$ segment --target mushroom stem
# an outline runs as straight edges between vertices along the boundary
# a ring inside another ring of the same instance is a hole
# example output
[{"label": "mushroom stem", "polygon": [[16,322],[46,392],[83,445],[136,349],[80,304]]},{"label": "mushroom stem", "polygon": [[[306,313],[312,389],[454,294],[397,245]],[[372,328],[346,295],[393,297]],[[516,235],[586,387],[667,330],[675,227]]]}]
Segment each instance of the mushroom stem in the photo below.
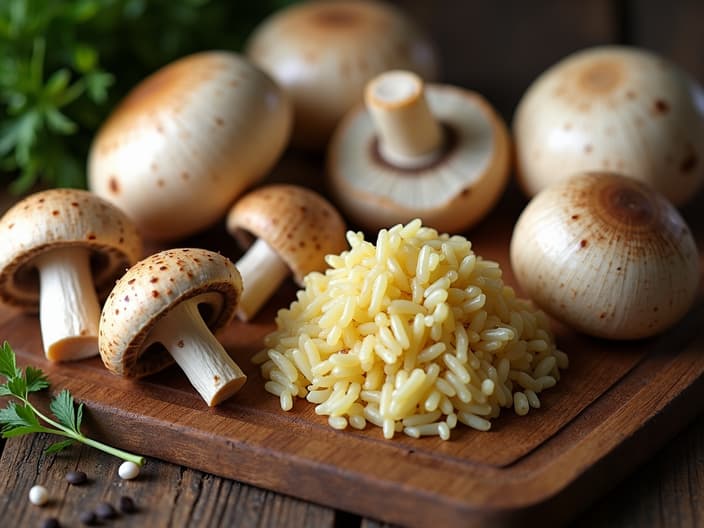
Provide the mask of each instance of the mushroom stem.
[{"label": "mushroom stem", "polygon": [[68,361],[98,355],[98,331],[100,315],[100,308],[92,279],[88,249],[77,247],[69,247],[48,251],[36,258],[35,264],[39,271],[40,281],[40,324],[45,356],[52,361]]},{"label": "mushroom stem", "polygon": [[267,242],[259,238],[237,262],[236,266],[242,278],[243,290],[237,309],[237,316],[244,321],[248,321],[255,316],[264,303],[270,298],[279,286],[291,272],[288,266]]},{"label": "mushroom stem", "polygon": [[413,72],[395,70],[381,74],[369,82],[365,91],[365,102],[379,136],[379,150],[382,157],[390,163],[405,168],[413,168],[426,165],[434,161],[441,151],[443,140],[442,129],[430,110],[425,97],[422,79]]},{"label": "mushroom stem", "polygon": [[151,334],[151,342],[159,342],[167,349],[193,386],[209,406],[214,406],[235,394],[243,385],[247,378],[240,368],[232,359],[204,322],[199,312],[197,299],[182,301],[158,321]]}]

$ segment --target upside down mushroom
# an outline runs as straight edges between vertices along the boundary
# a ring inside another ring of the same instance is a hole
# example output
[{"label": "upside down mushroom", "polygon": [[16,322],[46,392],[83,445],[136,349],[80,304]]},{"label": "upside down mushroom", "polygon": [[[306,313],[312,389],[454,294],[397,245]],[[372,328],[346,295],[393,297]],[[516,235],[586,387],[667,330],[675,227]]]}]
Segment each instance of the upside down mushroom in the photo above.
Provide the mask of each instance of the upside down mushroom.
[{"label": "upside down mushroom", "polygon": [[343,212],[364,229],[375,230],[419,217],[427,225],[444,232],[458,232],[469,228],[482,219],[497,202],[507,183],[509,170],[510,142],[504,122],[481,95],[452,86],[431,84],[425,87],[421,78],[409,71],[388,71],[368,82],[365,94],[366,108],[361,105],[347,114],[335,132],[328,151],[327,174],[332,196]]},{"label": "upside down mushroom", "polygon": [[46,357],[53,361],[76,360],[98,354],[98,335],[100,312],[99,298],[104,298],[116,280],[124,270],[139,259],[142,249],[141,240],[134,225],[125,214],[106,201],[86,191],[70,189],[53,189],[31,195],[14,205],[0,220],[0,238],[3,248],[0,252],[0,301],[31,312],[38,309],[43,346]]},{"label": "upside down mushroom", "polygon": [[552,316],[587,334],[612,339],[634,339],[652,336],[669,328],[687,312],[695,298],[699,281],[699,257],[691,231],[674,206],[655,190],[631,178],[610,173],[587,173],[557,182],[536,195],[521,214],[513,232],[510,248],[511,263],[518,282],[527,295]]},{"label": "upside down mushroom", "polygon": [[137,224],[144,236],[152,239],[171,240],[186,236],[210,226],[222,217],[235,198],[267,173],[283,151],[289,136],[292,112],[288,99],[269,77],[245,59],[234,53],[209,51],[184,57],[164,67],[138,85],[115,110],[98,132],[91,149],[88,167],[89,186],[95,193],[121,207]]},{"label": "upside down mushroom", "polygon": [[258,238],[236,265],[242,276],[244,290],[237,309],[238,317],[246,321],[252,318],[291,272],[295,281],[302,286],[304,276],[313,271],[322,271],[327,267],[325,255],[338,253],[346,247],[344,220],[329,202],[313,191],[295,185],[280,184],[266,186],[252,191],[234,205],[227,218],[227,229],[246,248],[252,235]]},{"label": "upside down mushroom", "polygon": [[552,183],[580,172],[591,171],[617,172],[646,183],[663,194],[677,206],[691,199],[704,182],[704,90],[695,80],[670,61],[641,49],[619,46],[603,46],[584,50],[569,56],[546,71],[532,84],[519,103],[513,124],[516,148],[518,181],[530,197]]},{"label": "upside down mushroom", "polygon": [[117,283],[107,299],[101,315],[99,343],[101,358],[110,371],[129,378],[140,378],[157,372],[176,362],[197,391],[209,406],[214,406],[235,394],[245,384],[246,376],[213,334],[232,319],[242,288],[241,278],[235,266],[226,258],[214,252],[193,248],[167,250],[150,256],[131,267]]}]

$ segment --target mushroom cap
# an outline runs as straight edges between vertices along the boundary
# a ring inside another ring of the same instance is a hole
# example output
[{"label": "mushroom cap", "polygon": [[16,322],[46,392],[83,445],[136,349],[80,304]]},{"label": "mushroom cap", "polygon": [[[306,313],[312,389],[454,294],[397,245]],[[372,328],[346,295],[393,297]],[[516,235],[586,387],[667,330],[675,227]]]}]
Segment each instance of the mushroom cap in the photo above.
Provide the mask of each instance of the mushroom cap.
[{"label": "mushroom cap", "polygon": [[586,173],[555,183],[536,195],[521,214],[513,233],[510,249],[511,264],[517,280],[523,291],[548,313],[578,330],[591,335],[613,339],[633,339],[651,336],[671,326],[685,314],[695,298],[699,281],[699,259],[692,233],[674,206],[659,193],[641,182],[624,176],[606,173]]},{"label": "mushroom cap", "polygon": [[676,205],[682,204],[693,196],[704,181],[704,91],[692,78],[671,62],[650,52],[622,46],[603,46],[589,49],[570,55],[546,71],[532,84],[519,103],[513,125],[516,147],[518,180],[527,195],[531,196],[551,183],[576,173],[588,171],[615,171],[645,182],[662,193]]},{"label": "mushroom cap", "polygon": [[290,268],[297,283],[302,286],[304,276],[313,271],[321,271],[328,267],[324,257],[329,254],[337,254],[346,249],[346,227],[344,221],[333,205],[314,191],[299,186],[284,184],[277,184],[262,187],[251,192],[239,200],[232,208],[227,219],[227,229],[237,239],[241,240],[246,232],[266,241]]},{"label": "mushroom cap", "polygon": [[372,1],[357,1],[343,0],[335,2],[310,1],[291,6],[274,14],[261,23],[248,42],[246,54],[273,77],[291,96],[295,112],[293,143],[301,147],[314,148],[324,147],[338,122],[355,103],[361,100],[365,83],[372,77],[384,71],[397,68],[414,71],[427,80],[436,79],[438,69],[436,52],[430,42],[404,12],[393,6]]},{"label": "mushroom cap", "polygon": [[362,104],[348,113],[338,127],[329,146],[327,164],[328,182],[333,199],[346,216],[365,229],[375,230],[420,217],[424,224],[443,232],[458,232],[469,228],[482,219],[497,202],[507,184],[510,166],[510,140],[504,121],[480,94],[449,85],[428,84],[425,93],[431,112],[444,128],[444,150],[436,160],[421,168],[401,168],[386,162],[380,153],[376,130],[370,115]]},{"label": "mushroom cap", "polygon": [[142,242],[134,223],[120,210],[110,203],[87,191],[72,189],[52,189],[30,195],[10,208],[0,220],[0,237],[3,249],[0,253],[0,300],[28,311],[37,311],[39,300],[39,278],[32,261],[40,254],[61,247],[86,247],[90,252],[94,284],[99,297],[104,298],[109,292],[117,278],[130,266],[139,259],[142,253]]},{"label": "mushroom cap", "polygon": [[101,357],[106,367],[111,371],[126,377],[142,377],[159,371],[174,363],[173,358],[164,347],[156,343],[144,349],[151,330],[160,318],[178,303],[198,297],[199,306],[206,305],[208,309],[201,311],[204,321],[213,333],[229,323],[233,316],[242,290],[242,282],[238,271],[232,262],[222,255],[204,249],[184,248],[166,250],[147,257],[130,268],[116,284],[106,301],[101,314],[99,336],[99,348]]},{"label": "mushroom cap", "polygon": [[88,166],[89,186],[93,191],[122,208],[136,223],[145,236],[154,239],[173,239],[192,234],[211,225],[223,216],[235,198],[267,173],[285,148],[290,132],[292,113],[289,99],[269,77],[245,59],[233,53],[210,51],[187,56],[164,67],[140,83],[120,104],[100,129],[91,148]]}]

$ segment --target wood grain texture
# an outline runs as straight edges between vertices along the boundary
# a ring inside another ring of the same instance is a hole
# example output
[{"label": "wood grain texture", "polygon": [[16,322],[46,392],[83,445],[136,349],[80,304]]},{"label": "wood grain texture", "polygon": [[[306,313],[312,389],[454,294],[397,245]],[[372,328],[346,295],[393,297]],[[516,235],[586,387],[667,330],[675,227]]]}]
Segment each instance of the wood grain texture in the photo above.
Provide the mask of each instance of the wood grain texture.
[{"label": "wood grain texture", "polygon": [[[94,436],[130,450],[325,505],[391,522],[420,526],[436,521],[449,525],[519,524],[543,514],[556,523],[565,520],[647,457],[690,419],[698,408],[685,405],[685,398],[704,397],[704,343],[697,341],[688,346],[704,313],[701,306],[682,324],[662,338],[618,345],[577,335],[564,328],[557,327],[559,345],[570,353],[572,365],[556,388],[545,393],[541,410],[519,419],[509,409],[494,424],[493,431],[485,435],[462,427],[453,431],[453,440],[396,438],[393,442],[383,440],[375,427],[362,432],[331,430],[306,401],[297,401],[292,413],[281,412],[277,399],[264,392],[258,371],[247,359],[260,348],[263,335],[272,328],[274,311],[294,298],[295,286],[288,282],[258,318],[246,325],[236,321],[218,335],[225,346],[251,378],[239,396],[214,409],[209,410],[175,367],[137,383],[109,374],[96,359],[60,365],[47,365],[42,356],[36,318],[18,315],[0,324],[0,334],[9,339],[23,361],[42,366],[49,374],[55,389],[67,387],[88,406],[86,429]],[[508,284],[514,283],[507,262],[507,236],[524,199],[509,193],[491,218],[469,234],[479,254],[502,262]],[[216,232],[203,237],[213,247],[233,251]]]},{"label": "wood grain texture", "polygon": [[590,528],[594,527],[615,528],[639,528],[645,526],[653,528],[667,528],[671,527],[692,528],[704,525],[704,440],[704,416],[700,415],[696,422],[679,435],[647,463],[613,489],[605,489],[603,498],[596,502],[573,524],[573,528]]},{"label": "wood grain texture", "polygon": [[[42,519],[55,516],[63,526],[79,526],[79,513],[92,509],[102,502],[108,502],[117,507],[119,498],[124,495],[132,497],[138,506],[138,512],[132,515],[123,514],[108,523],[116,527],[139,526],[164,527],[209,526],[247,527],[264,526],[281,526],[295,528],[314,526],[324,528],[333,526],[335,515],[333,510],[182,467],[151,460],[145,465],[140,476],[132,481],[122,481],[116,473],[120,460],[80,445],[58,455],[43,455],[43,450],[54,441],[46,434],[9,440],[0,460],[0,518],[3,526],[40,526]],[[28,490],[36,483],[47,487],[52,500],[43,507],[33,506],[27,499]],[[65,472],[76,469],[86,472],[89,478],[88,482],[79,486],[71,486],[65,480]]]}]

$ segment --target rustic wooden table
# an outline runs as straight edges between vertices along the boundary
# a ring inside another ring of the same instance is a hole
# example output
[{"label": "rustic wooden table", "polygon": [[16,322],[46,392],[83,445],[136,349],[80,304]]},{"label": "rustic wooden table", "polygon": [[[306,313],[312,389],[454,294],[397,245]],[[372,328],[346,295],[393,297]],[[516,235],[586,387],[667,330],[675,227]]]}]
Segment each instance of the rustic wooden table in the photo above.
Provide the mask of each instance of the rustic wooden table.
[{"label": "rustic wooden table", "polygon": [[[44,455],[43,451],[52,441],[46,434],[4,441],[0,462],[0,516],[2,527],[40,527],[44,518],[53,517],[59,518],[62,526],[80,526],[78,515],[104,501],[116,504],[122,495],[133,496],[139,508],[136,514],[122,516],[105,524],[110,526],[191,527],[277,526],[282,527],[376,528],[384,525],[374,520],[320,506],[183,467],[150,459],[137,480],[124,482],[117,476],[118,460],[86,447],[75,447],[60,455]],[[704,416],[700,416],[691,426],[675,438],[651,460],[611,490],[603,489],[603,498],[582,512],[576,512],[575,527],[694,527],[704,525]],[[41,483],[49,489],[52,501],[42,508],[31,505],[27,499],[28,490],[34,483]],[[90,480],[82,486],[69,486],[64,479],[65,472],[79,468],[88,474]]]},{"label": "rustic wooden table", "polygon": [[[619,42],[646,46],[673,58],[702,82],[704,75],[703,34],[700,29],[704,6],[700,0],[680,0],[668,3],[645,0],[598,0],[587,2],[523,2],[519,0],[498,3],[478,0],[445,0],[438,2],[398,0],[414,17],[423,22],[437,42],[445,64],[444,79],[489,94],[504,115],[510,115],[518,98],[535,74],[573,50],[600,43]],[[104,501],[116,504],[121,495],[133,496],[139,508],[135,515],[125,515],[103,524],[114,526],[211,526],[376,527],[382,523],[342,511],[338,511],[150,458],[138,479],[124,482],[117,476],[117,459],[84,447],[74,447],[59,455],[42,454],[52,440],[43,435],[0,441],[0,527],[40,526],[46,517],[57,517],[63,526],[80,526],[78,514]],[[704,415],[700,417],[630,476],[612,489],[601,489],[601,499],[575,514],[574,526],[665,527],[704,526]],[[28,489],[37,482],[49,488],[52,500],[42,508],[31,505],[27,499]],[[87,472],[90,481],[82,486],[69,486],[64,479],[65,472],[76,468]],[[469,29],[464,24],[473,20],[483,20]],[[531,41],[530,49],[519,43]]]}]

